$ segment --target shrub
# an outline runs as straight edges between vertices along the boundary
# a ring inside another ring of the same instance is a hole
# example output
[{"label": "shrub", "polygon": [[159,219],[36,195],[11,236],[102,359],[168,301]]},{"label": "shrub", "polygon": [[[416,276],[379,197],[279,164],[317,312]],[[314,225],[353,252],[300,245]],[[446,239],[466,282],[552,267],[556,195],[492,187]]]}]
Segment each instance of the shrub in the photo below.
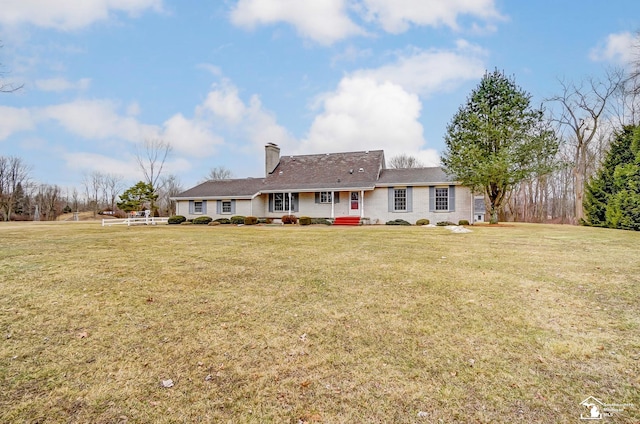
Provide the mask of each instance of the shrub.
[{"label": "shrub", "polygon": [[181,223],[180,225],[191,225],[193,224],[192,220],[188,220],[186,221]]},{"label": "shrub", "polygon": [[181,215],[176,215],[168,218],[168,224],[180,224],[186,221],[186,217],[185,217]]},{"label": "shrub", "polygon": [[294,215],[284,215],[281,220],[283,224],[296,224],[297,222],[297,217]]},{"label": "shrub", "polygon": [[429,219],[420,219],[416,221],[416,225],[419,226],[427,225],[431,222],[430,221]]},{"label": "shrub", "polygon": [[459,220],[458,224],[459,226],[468,225],[466,226],[470,225],[468,220],[466,220],[462,219],[464,220]]},{"label": "shrub", "polygon": [[247,225],[254,225],[258,223],[258,218],[254,216],[248,216],[244,218],[244,224]]},{"label": "shrub", "polygon": [[245,220],[245,216],[241,216],[237,215],[238,216],[232,216],[230,219],[230,223],[233,224],[237,225],[244,224]]},{"label": "shrub", "polygon": [[273,219],[271,218],[258,218],[258,224],[271,224],[273,223]]},{"label": "shrub", "polygon": [[448,221],[441,221],[436,224],[438,226],[455,226],[456,224],[452,222]]},{"label": "shrub", "polygon": [[232,222],[227,218],[219,218],[214,221],[217,222],[220,224],[229,224]]},{"label": "shrub", "polygon": [[310,217],[306,216],[301,216],[299,219],[299,224],[302,225],[310,225],[312,224],[312,220]]},{"label": "shrub", "polygon": [[386,225],[401,225],[408,226],[412,225],[407,221],[402,219],[397,219],[395,220],[394,220],[386,222]]},{"label": "shrub", "polygon": [[319,224],[328,225],[332,225],[331,221],[327,219],[323,218],[312,218],[311,221],[312,224]]},{"label": "shrub", "polygon": [[220,225],[220,222],[214,221],[210,221],[212,222],[209,222],[208,226],[216,226]]},{"label": "shrub", "polygon": [[200,216],[198,217],[193,219],[193,224],[205,225],[209,224],[212,220],[212,218],[208,216]]}]

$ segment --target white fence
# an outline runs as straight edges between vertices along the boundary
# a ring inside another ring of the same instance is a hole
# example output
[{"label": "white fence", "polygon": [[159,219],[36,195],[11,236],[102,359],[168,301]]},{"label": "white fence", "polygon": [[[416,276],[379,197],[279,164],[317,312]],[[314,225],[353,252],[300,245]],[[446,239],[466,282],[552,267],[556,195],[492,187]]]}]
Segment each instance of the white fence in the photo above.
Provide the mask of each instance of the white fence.
[{"label": "white fence", "polygon": [[125,225],[129,226],[134,225],[145,225],[168,224],[168,217],[143,217],[141,218],[136,218],[114,219],[102,219],[102,226],[121,225]]}]

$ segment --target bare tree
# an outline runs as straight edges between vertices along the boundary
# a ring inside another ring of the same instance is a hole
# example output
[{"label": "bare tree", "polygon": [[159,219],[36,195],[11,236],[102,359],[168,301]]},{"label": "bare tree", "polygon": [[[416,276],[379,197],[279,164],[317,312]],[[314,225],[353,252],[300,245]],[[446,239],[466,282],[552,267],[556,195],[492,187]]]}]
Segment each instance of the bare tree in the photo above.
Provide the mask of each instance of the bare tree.
[{"label": "bare tree", "polygon": [[388,163],[389,168],[397,169],[414,168],[420,168],[425,166],[417,159],[413,156],[405,154],[400,154],[393,157],[391,157]]},{"label": "bare tree", "polygon": [[[0,82],[0,92],[5,93],[9,93],[14,92],[22,88],[23,87],[22,83],[21,85],[16,85],[12,83],[10,83]],[[0,76],[7,74],[4,72],[0,72]],[[2,47],[1,43],[0,45],[0,49]],[[0,67],[2,67],[1,63]]]},{"label": "bare tree", "polygon": [[626,81],[631,82],[630,88],[631,92],[637,95],[640,95],[640,31],[638,31],[632,47],[634,50],[634,55],[631,64],[631,70],[626,80]]},{"label": "bare tree", "polygon": [[105,194],[106,202],[108,204],[111,211],[115,211],[116,205],[116,199],[120,193],[125,187],[122,177],[117,175],[112,174],[108,174],[103,177],[103,186]]},{"label": "bare tree", "polygon": [[35,197],[35,203],[38,207],[40,215],[44,217],[45,220],[51,221],[56,219],[61,214],[63,201],[60,188],[56,185],[42,184],[38,186],[38,188]]},{"label": "bare tree", "polygon": [[233,174],[231,170],[223,166],[216,166],[211,168],[209,172],[200,182],[223,180],[232,178]]},{"label": "bare tree", "polygon": [[161,190],[160,188],[159,191],[158,206],[162,215],[172,216],[176,214],[176,202],[170,199],[183,191],[184,190],[177,176],[172,174],[162,178]]},{"label": "bare tree", "polygon": [[[144,176],[144,182],[150,184],[155,194],[157,194],[157,190],[161,188],[158,184],[167,158],[172,149],[169,143],[160,139],[147,139],[137,148],[136,157],[137,162]],[[155,204],[152,202],[150,207],[155,216]]]},{"label": "bare tree", "polygon": [[93,212],[93,216],[95,217],[100,207],[100,200],[99,196],[102,188],[103,187],[104,175],[97,171],[95,171],[89,174],[85,174],[83,178],[82,183],[84,187],[87,200]]},{"label": "bare tree", "polygon": [[620,70],[613,70],[608,72],[604,80],[590,78],[579,83],[560,81],[562,93],[547,100],[559,103],[561,107],[560,114],[552,119],[559,125],[560,133],[565,135],[564,139],[571,148],[573,156],[572,163],[573,182],[575,205],[575,220],[580,221],[583,217],[583,200],[585,183],[595,168],[596,163],[595,156],[601,155],[602,151],[594,153],[594,142],[605,139],[602,126],[606,121],[609,103],[622,84],[623,76]]},{"label": "bare tree", "polygon": [[10,221],[16,201],[16,197],[19,187],[23,187],[28,184],[30,168],[21,158],[12,156],[6,157],[0,156],[0,206],[4,213],[4,221]]},{"label": "bare tree", "polygon": [[145,182],[151,185],[154,189],[158,189],[158,183],[167,158],[172,149],[170,144],[164,140],[156,139],[147,139],[140,145],[138,147],[136,154],[136,158],[138,165],[143,173]]}]

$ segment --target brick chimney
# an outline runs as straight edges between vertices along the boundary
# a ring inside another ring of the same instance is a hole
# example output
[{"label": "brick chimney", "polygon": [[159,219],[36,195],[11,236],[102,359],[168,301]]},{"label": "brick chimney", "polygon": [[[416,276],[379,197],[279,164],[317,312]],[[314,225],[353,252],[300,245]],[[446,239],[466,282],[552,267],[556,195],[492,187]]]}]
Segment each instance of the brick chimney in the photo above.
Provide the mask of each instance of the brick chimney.
[{"label": "brick chimney", "polygon": [[280,159],[280,148],[276,144],[272,143],[268,143],[265,147],[265,176],[267,176],[273,172],[279,163]]}]

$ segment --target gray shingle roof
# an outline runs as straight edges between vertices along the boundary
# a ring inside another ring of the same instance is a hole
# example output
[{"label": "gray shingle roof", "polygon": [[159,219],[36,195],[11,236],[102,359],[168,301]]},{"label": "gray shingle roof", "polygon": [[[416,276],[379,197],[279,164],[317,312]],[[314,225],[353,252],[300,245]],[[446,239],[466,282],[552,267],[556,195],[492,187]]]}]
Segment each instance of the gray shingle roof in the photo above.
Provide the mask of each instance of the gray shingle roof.
[{"label": "gray shingle roof", "polygon": [[207,181],[177,195],[173,199],[205,199],[250,198],[256,194],[285,191],[364,190],[371,190],[378,186],[409,185],[448,184],[455,182],[439,167],[400,169],[384,169],[385,162],[383,150],[291,156],[281,156],[278,164],[272,173],[263,178],[251,178]]},{"label": "gray shingle roof", "polygon": [[293,156],[282,156],[278,165],[273,172],[266,177],[263,192],[286,190],[309,191],[320,189],[373,189],[379,174],[384,165],[384,152],[380,150],[367,151]]},{"label": "gray shingle roof", "polygon": [[264,182],[264,178],[245,178],[243,179],[235,179],[207,181],[183,192],[174,197],[175,199],[186,198],[192,199],[197,198],[250,198],[262,189]]},{"label": "gray shingle roof", "polygon": [[441,167],[429,167],[425,168],[390,169],[383,170],[376,185],[380,186],[397,185],[401,184],[410,185],[419,185],[434,184],[453,183],[455,180],[446,174]]}]

